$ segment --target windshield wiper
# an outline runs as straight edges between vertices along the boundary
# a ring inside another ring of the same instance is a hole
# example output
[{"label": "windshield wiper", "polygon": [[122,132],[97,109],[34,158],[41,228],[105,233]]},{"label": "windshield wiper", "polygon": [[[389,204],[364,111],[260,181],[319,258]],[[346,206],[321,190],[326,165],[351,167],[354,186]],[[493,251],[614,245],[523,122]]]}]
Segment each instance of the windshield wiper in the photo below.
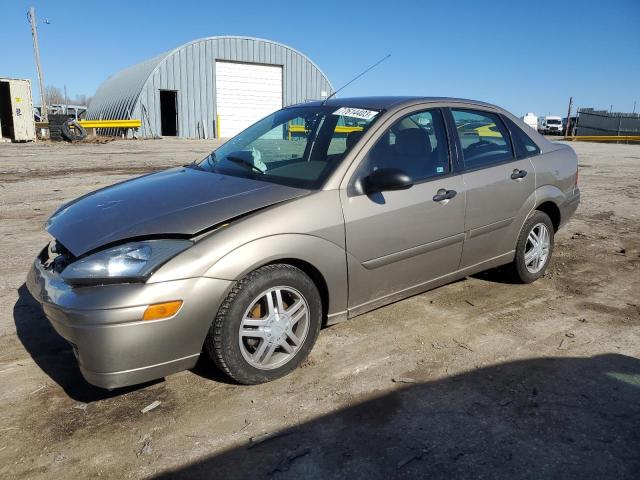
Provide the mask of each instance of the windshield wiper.
[{"label": "windshield wiper", "polygon": [[204,170],[203,166],[202,168],[195,160],[193,162],[183,165],[183,167],[187,168],[191,168],[199,170]]},{"label": "windshield wiper", "polygon": [[261,174],[264,174],[264,172],[249,161],[243,158],[234,156],[228,156],[230,155],[223,157],[226,159],[239,165],[241,165],[251,170],[255,170],[257,172]]}]

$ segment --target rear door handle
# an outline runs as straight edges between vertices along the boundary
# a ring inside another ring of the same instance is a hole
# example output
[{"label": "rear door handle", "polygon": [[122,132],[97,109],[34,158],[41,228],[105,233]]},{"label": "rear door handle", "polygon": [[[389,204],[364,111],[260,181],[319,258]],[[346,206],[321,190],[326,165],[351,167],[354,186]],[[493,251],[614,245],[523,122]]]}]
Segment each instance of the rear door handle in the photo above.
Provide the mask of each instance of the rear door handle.
[{"label": "rear door handle", "polygon": [[433,196],[433,201],[438,202],[440,202],[454,198],[457,194],[458,193],[454,190],[439,189],[436,195]]},{"label": "rear door handle", "polygon": [[526,177],[526,176],[528,172],[525,170],[514,169],[511,175],[511,179],[516,180],[522,179],[522,178]]}]

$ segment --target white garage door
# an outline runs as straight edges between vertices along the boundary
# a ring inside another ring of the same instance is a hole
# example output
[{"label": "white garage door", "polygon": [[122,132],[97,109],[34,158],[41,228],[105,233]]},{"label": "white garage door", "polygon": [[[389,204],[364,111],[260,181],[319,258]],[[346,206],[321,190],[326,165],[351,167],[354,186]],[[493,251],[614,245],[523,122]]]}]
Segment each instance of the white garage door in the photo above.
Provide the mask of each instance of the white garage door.
[{"label": "white garage door", "polygon": [[216,66],[216,91],[217,112],[220,124],[219,128],[220,136],[225,138],[233,136],[260,119],[282,107],[282,67],[275,66],[248,64],[217,61]]}]

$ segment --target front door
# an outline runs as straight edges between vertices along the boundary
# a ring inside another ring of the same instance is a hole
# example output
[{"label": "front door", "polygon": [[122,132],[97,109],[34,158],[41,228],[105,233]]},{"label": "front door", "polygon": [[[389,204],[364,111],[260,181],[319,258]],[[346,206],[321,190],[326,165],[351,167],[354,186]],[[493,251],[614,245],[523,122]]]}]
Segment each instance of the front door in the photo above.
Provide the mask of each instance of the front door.
[{"label": "front door", "polygon": [[[357,314],[399,297],[427,288],[430,282],[458,269],[464,236],[465,189],[461,176],[452,172],[447,136],[441,109],[432,109],[410,114],[400,119],[385,131],[368,153],[355,174],[353,186],[341,192],[346,232],[347,257],[349,272],[349,314]],[[362,193],[361,182],[370,172],[382,168],[398,168],[407,173],[415,184],[410,189],[384,192],[369,195]]]}]

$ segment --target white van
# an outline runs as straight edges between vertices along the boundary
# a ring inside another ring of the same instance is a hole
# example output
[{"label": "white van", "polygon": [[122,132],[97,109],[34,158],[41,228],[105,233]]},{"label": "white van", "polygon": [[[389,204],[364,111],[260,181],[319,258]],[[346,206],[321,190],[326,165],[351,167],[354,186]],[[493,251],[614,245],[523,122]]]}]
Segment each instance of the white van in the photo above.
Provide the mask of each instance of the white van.
[{"label": "white van", "polygon": [[538,124],[538,131],[543,134],[554,135],[562,135],[563,129],[562,118],[559,116],[547,116],[539,119]]}]

